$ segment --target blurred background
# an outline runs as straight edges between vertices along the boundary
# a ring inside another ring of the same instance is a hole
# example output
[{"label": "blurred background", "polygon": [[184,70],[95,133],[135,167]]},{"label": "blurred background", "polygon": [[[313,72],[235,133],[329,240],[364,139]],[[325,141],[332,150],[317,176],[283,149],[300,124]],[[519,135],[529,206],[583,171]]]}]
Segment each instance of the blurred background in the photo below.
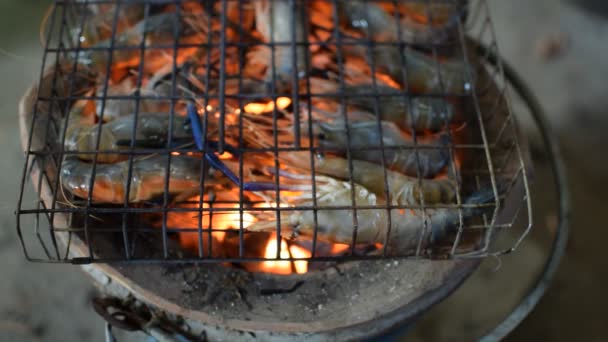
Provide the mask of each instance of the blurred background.
[{"label": "blurred background", "polygon": [[[608,116],[604,113],[608,105],[608,4],[605,0],[489,0],[501,54],[520,74],[534,91],[548,114],[553,133],[559,137],[568,172],[573,211],[568,249],[555,280],[533,313],[509,336],[508,340],[599,341],[608,340],[608,294],[608,260],[602,252],[608,233],[603,212],[608,205],[608,162],[605,158],[608,145]],[[49,0],[0,0],[0,184],[0,290],[0,340],[41,341],[103,340],[103,323],[90,307],[90,298],[94,292],[88,278],[74,266],[26,263],[16,235],[14,214],[24,156],[18,138],[17,103],[24,91],[39,76],[41,57],[38,28]],[[479,271],[452,296],[431,310],[404,339],[432,341],[467,340],[479,335],[501,320],[531,284],[547,256],[552,230],[555,226],[554,191],[543,147],[532,122],[522,117],[521,124],[530,139],[535,167],[534,191],[535,231],[516,253],[497,259],[486,260]],[[130,335],[119,340],[142,340],[142,336]]]}]

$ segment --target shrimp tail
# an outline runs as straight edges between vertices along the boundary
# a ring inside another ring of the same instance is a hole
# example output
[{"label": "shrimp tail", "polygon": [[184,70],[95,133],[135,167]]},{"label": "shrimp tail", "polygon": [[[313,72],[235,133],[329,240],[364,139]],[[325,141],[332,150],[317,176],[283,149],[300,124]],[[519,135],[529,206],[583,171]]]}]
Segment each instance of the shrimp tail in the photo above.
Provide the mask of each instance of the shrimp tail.
[{"label": "shrimp tail", "polygon": [[449,233],[453,233],[457,232],[460,226],[460,212],[462,212],[462,216],[464,220],[467,220],[477,216],[490,213],[495,208],[496,204],[494,193],[491,189],[485,189],[474,193],[465,199],[461,211],[456,209],[454,210],[451,209],[447,211],[447,220],[443,221],[448,224],[443,225],[441,220],[436,221],[437,224],[432,224],[432,233],[430,237],[432,243],[436,242],[444,238]]}]

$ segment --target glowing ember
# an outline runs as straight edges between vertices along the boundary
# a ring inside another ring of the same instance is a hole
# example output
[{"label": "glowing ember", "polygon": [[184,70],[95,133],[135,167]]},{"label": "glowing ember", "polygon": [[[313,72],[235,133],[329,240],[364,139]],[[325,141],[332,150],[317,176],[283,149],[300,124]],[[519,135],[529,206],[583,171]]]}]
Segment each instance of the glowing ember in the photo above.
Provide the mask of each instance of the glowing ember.
[{"label": "glowing ember", "polygon": [[[270,101],[264,104],[262,103],[251,103],[247,104],[244,108],[245,112],[252,114],[259,114],[266,113],[270,112],[274,110],[274,101]],[[277,109],[282,110],[288,107],[291,103],[291,99],[284,97],[280,97],[276,99],[276,103]]]},{"label": "glowing ember", "polygon": [[280,97],[276,99],[277,107],[277,108],[282,110],[288,107],[291,103],[291,99],[290,99],[286,97]]},{"label": "glowing ember", "polygon": [[383,74],[379,73],[376,73],[376,78],[392,88],[401,89],[401,85],[393,80],[390,76]]},{"label": "glowing ember", "polygon": [[233,155],[232,154],[228,152],[225,152],[220,155],[219,156],[220,159],[224,160],[233,158]]},{"label": "glowing ember", "polygon": [[247,105],[244,108],[246,112],[254,114],[261,114],[264,112],[265,112],[266,105],[265,104],[255,103],[251,103]]},{"label": "glowing ember", "polygon": [[334,255],[339,255],[346,251],[350,248],[350,246],[346,244],[334,244],[332,247],[331,254]]}]

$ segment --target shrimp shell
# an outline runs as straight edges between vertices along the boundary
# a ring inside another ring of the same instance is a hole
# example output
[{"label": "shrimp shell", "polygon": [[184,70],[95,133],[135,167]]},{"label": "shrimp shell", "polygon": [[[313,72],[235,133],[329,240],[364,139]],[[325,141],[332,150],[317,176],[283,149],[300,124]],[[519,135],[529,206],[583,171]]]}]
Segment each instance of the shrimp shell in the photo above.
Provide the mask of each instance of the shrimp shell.
[{"label": "shrimp shell", "polygon": [[438,44],[444,43],[448,38],[448,27],[435,27],[431,25],[420,23],[407,16],[401,18],[399,22],[390,14],[379,5],[368,1],[352,0],[339,2],[339,10],[344,14],[342,18],[348,26],[364,31],[368,37],[377,41],[390,42],[397,42],[399,37],[403,42],[414,44],[428,45],[433,43]]},{"label": "shrimp shell", "polygon": [[[60,176],[62,186],[73,195],[86,199],[90,194],[94,203],[108,203],[121,204],[125,202],[125,195],[127,191],[127,183],[129,179],[129,160],[112,164],[96,164],[94,187],[90,189],[93,164],[82,161],[77,157],[72,155],[66,157],[63,162]],[[133,203],[151,200],[164,194],[165,188],[165,179],[167,170],[168,156],[155,156],[147,158],[138,159],[133,161],[128,202]],[[189,192],[193,189],[200,186],[201,172],[201,163],[200,159],[184,156],[172,156],[171,161],[168,189],[169,194],[176,195]]]},{"label": "shrimp shell", "polygon": [[[135,122],[136,115],[132,114],[101,125],[101,131],[97,125],[82,123],[77,115],[70,115],[64,145],[67,151],[88,152],[97,150],[102,151],[117,151],[129,148],[130,142],[133,138],[137,141],[143,141],[150,145],[161,146],[167,143],[171,117],[168,113],[140,113],[137,117],[137,122]],[[173,115],[173,138],[175,139],[191,137],[191,133],[186,123],[186,117]],[[99,153],[96,160],[101,163],[111,163],[127,159],[128,154],[112,153]],[[79,153],[78,157],[83,160],[94,160],[95,154],[91,153]],[[135,137],[132,137],[134,125],[136,129]],[[100,144],[97,146],[98,139]]]},{"label": "shrimp shell", "polygon": [[[453,105],[444,99],[435,97],[413,97],[401,90],[386,86],[377,85],[374,89],[372,85],[350,85],[345,87],[344,93],[350,94],[346,102],[374,114],[377,107],[377,113],[381,119],[395,123],[402,129],[409,131],[413,130],[420,133],[427,131],[438,132],[454,121],[455,117],[455,110]],[[370,94],[370,88],[377,92],[379,95],[378,101],[374,96],[355,96],[359,94]]]},{"label": "shrimp shell", "polygon": [[[419,206],[423,199],[425,204],[456,204],[457,181],[448,178],[440,179],[417,179],[392,170],[386,170],[386,180],[388,184],[388,190],[385,186],[385,171],[381,165],[359,160],[351,160],[352,166],[352,174],[350,171],[348,159],[328,155],[317,154],[315,160],[315,173],[330,176],[338,179],[347,180],[352,176],[353,182],[359,184],[383,199],[387,191],[392,204],[406,206]],[[308,152],[292,152],[282,157],[292,166],[310,171],[310,157]]]},{"label": "shrimp shell", "polygon": [[[131,47],[139,47],[142,43],[142,37],[146,37],[144,43],[146,47],[153,45],[173,45],[176,33],[176,27],[180,27],[179,38],[179,44],[203,44],[205,40],[205,35],[195,31],[199,28],[192,27],[188,22],[205,19],[205,15],[199,14],[184,15],[186,20],[182,20],[173,12],[166,12],[151,16],[117,35],[113,41],[109,39],[98,42],[94,45],[94,50],[87,51],[87,58],[95,69],[105,71],[111,59],[112,70],[138,66],[141,61],[141,49]],[[153,73],[168,63],[175,63],[179,65],[198,52],[199,48],[195,47],[180,48],[174,62],[170,49],[147,48],[146,53],[144,67],[145,72]],[[110,57],[108,51],[111,46],[115,46]]]},{"label": "shrimp shell", "polygon": [[[438,143],[436,148],[429,147],[429,142],[419,142],[416,146],[413,141],[406,140],[397,126],[389,122],[380,122],[382,130],[381,135],[377,121],[365,121],[349,123],[348,130],[350,137],[350,153],[352,158],[381,164],[383,157],[386,167],[410,176],[420,176],[426,178],[433,177],[449,163],[450,155],[447,145],[449,139],[447,135],[436,136],[431,143]],[[328,148],[338,148],[345,153],[349,148],[346,126],[341,120],[337,120],[331,124],[325,123],[320,124],[322,138],[319,145]],[[365,148],[378,148],[378,150],[362,150]],[[379,150],[383,145],[384,151]]]},{"label": "shrimp shell", "polygon": [[[291,232],[294,238],[313,238],[316,232],[318,239],[334,243],[353,244],[353,232],[356,228],[356,244],[387,243],[389,254],[413,253],[421,241],[423,249],[431,246],[456,229],[460,221],[460,213],[467,219],[478,213],[477,209],[435,208],[426,210],[414,209],[403,210],[397,209],[384,209],[385,202],[379,199],[362,186],[356,185],[353,190],[348,183],[335,181],[326,186],[318,185],[316,210],[280,211],[283,232]],[[246,229],[255,232],[276,230],[276,221],[258,221]],[[479,204],[489,202],[492,197],[488,191],[470,196],[466,204]],[[354,196],[355,205],[373,207],[373,209],[359,209],[355,210],[349,209],[331,209],[340,206],[351,207],[353,203],[351,196]],[[303,206],[312,206],[313,202],[307,202]],[[353,225],[356,216],[357,226]]]}]

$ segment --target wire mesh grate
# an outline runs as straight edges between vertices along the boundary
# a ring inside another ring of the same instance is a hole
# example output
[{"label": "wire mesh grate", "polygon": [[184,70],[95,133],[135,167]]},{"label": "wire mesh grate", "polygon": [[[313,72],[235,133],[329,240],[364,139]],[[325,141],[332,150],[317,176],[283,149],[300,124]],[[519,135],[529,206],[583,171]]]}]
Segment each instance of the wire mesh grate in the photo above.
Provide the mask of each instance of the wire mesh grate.
[{"label": "wire mesh grate", "polygon": [[[17,229],[28,260],[58,262],[233,262],[291,260],[292,270],[298,261],[338,261],[390,257],[431,258],[483,257],[513,251],[532,227],[525,142],[520,142],[501,68],[488,68],[473,42],[485,41],[493,52],[497,49],[486,1],[368,0],[85,1],[55,1],[43,24],[44,48],[40,80],[21,101],[20,113],[26,158],[17,213]],[[504,229],[519,231],[507,247],[495,242]]]}]

